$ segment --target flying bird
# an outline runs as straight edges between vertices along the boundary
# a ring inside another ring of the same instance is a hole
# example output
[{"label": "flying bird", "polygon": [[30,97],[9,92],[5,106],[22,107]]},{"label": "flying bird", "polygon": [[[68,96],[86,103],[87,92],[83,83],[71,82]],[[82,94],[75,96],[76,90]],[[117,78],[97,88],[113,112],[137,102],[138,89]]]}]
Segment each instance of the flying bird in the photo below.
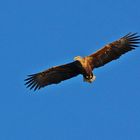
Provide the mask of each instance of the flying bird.
[{"label": "flying bird", "polygon": [[88,56],[83,57],[79,56],[75,57],[73,62],[58,66],[55,66],[50,68],[46,70],[35,74],[30,75],[29,74],[27,79],[25,79],[26,83],[25,84],[28,88],[36,90],[52,84],[56,84],[60,83],[60,82],[74,77],[80,74],[83,75],[83,80],[89,83],[92,83],[96,78],[94,74],[93,75],[93,70],[96,68],[103,66],[113,60],[115,60],[119,58],[122,55],[136,48],[140,42],[139,43],[140,37],[140,36],[137,35],[137,33],[128,33],[128,34],[117,40],[104,46],[104,47],[92,54]]}]

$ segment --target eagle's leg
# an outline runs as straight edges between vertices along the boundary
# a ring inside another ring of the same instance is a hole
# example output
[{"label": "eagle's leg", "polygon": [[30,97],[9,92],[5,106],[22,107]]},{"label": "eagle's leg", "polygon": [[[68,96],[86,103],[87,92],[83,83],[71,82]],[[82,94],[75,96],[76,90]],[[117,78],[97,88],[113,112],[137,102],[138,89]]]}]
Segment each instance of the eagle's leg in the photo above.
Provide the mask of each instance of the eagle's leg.
[{"label": "eagle's leg", "polygon": [[96,77],[92,72],[92,74],[84,76],[83,77],[83,81],[90,83],[92,83],[96,78]]}]

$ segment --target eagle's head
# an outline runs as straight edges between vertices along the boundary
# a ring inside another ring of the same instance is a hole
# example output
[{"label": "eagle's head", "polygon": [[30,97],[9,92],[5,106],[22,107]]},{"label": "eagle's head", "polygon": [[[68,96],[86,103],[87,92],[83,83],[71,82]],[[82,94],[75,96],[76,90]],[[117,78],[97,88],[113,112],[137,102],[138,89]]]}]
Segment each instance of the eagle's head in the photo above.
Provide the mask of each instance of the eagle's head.
[{"label": "eagle's head", "polygon": [[79,61],[84,59],[80,56],[77,56],[75,57],[74,58],[75,62],[77,59]]}]

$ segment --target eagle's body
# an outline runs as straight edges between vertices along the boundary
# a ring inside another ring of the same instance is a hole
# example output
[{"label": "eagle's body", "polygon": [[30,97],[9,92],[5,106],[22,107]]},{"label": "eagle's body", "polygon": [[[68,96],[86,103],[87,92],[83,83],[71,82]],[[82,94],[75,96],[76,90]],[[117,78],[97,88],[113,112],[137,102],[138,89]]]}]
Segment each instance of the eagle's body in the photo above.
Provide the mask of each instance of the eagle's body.
[{"label": "eagle's body", "polygon": [[30,89],[34,88],[34,90],[39,89],[45,86],[53,84],[57,84],[61,82],[62,81],[69,79],[76,76],[82,73],[84,81],[88,82],[90,83],[94,81],[96,77],[95,76],[92,71],[96,68],[103,66],[110,61],[118,59],[119,57],[127,52],[132,50],[136,48],[138,43],[140,43],[139,40],[140,40],[140,36],[137,36],[136,33],[130,33],[116,41],[112,42],[113,43],[108,44],[96,52],[90,55],[85,57],[81,57],[79,56],[75,57],[73,62],[66,64],[50,68],[42,72],[36,73],[38,74],[28,75],[30,76],[26,79],[25,79],[27,87],[30,87]]},{"label": "eagle's body", "polygon": [[84,81],[91,83],[92,82],[95,80],[95,76],[93,74],[92,70],[93,70],[90,64],[90,59],[92,58],[88,57],[83,57],[83,58],[80,56],[78,56],[73,59],[76,60],[80,62],[80,64],[79,68],[81,69],[81,74],[82,72]]}]

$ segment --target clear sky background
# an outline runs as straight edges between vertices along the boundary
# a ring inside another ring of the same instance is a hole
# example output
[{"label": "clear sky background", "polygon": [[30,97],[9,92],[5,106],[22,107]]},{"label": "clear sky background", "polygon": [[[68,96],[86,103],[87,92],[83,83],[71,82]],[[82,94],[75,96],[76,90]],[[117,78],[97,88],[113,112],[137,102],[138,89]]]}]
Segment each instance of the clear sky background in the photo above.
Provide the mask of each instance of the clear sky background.
[{"label": "clear sky background", "polygon": [[137,32],[140,34],[140,0],[105,0],[41,0],[4,0],[0,2],[0,83],[1,87],[0,96],[0,140],[140,140],[140,48],[125,55],[118,60],[110,63],[101,68],[95,70],[96,80],[93,84],[83,83],[82,75],[56,85],[49,86],[36,92],[31,91],[24,86],[24,81],[26,75],[38,72],[46,69],[52,66],[70,62],[78,55],[85,56],[97,50],[106,44],[115,40],[130,32]]}]

